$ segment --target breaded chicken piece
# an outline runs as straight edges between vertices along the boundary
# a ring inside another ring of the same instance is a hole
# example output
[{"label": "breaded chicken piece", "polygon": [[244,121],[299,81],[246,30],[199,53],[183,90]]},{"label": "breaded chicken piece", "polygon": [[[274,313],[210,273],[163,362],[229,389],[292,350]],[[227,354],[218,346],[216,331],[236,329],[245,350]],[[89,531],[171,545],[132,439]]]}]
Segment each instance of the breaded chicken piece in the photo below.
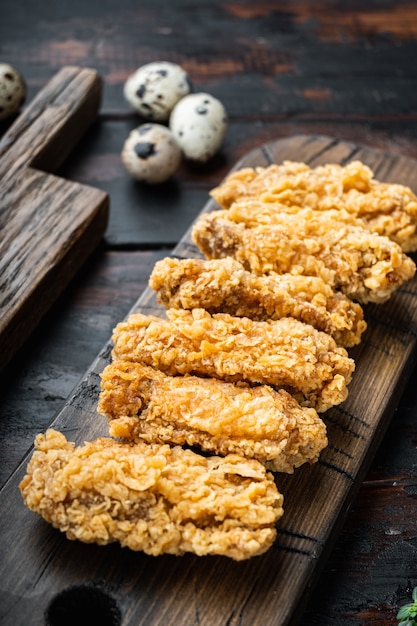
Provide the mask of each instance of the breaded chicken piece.
[{"label": "breaded chicken piece", "polygon": [[337,164],[329,164],[312,168],[303,163],[285,161],[281,164],[274,164],[265,168],[244,168],[229,175],[220,186],[212,190],[211,194],[223,208],[228,208],[238,199],[256,198],[266,202],[280,203],[289,207],[309,207],[315,210],[344,209],[364,220],[369,230],[388,237],[395,241],[407,252],[417,251],[417,198],[410,188],[399,184],[385,183],[375,180],[371,169],[359,161],[354,161],[344,166]]},{"label": "breaded chicken piece", "polygon": [[192,232],[193,240],[208,259],[232,257],[242,263],[246,269],[259,274],[274,272],[281,274],[287,273],[319,277],[334,289],[361,303],[373,302],[380,303],[388,300],[394,291],[415,275],[414,261],[404,253],[399,245],[387,238],[341,221],[335,222],[330,215],[327,224],[324,219],[328,212],[316,212],[306,209],[292,215],[287,213],[281,223],[264,223],[251,227],[229,209],[203,214],[198,218]]},{"label": "breaded chicken piece", "polygon": [[222,312],[241,317],[248,317],[255,320],[279,319],[283,317],[293,317],[331,335],[338,345],[350,347],[359,343],[366,327],[361,306],[339,292],[335,292],[320,277],[271,273],[267,275],[257,275],[244,269],[242,264],[231,258],[209,260],[195,259],[176,259],[167,257],[156,263],[149,279],[149,286],[157,292],[159,302],[167,308],[181,308],[190,310],[194,308],[203,308],[212,313]]},{"label": "breaded chicken piece", "polygon": [[302,407],[284,390],[275,391],[271,387],[263,385],[252,387],[225,382],[214,378],[203,378],[189,375],[172,377],[150,367],[137,363],[116,361],[105,368],[101,375],[101,391],[97,410],[109,419],[109,434],[120,439],[197,446],[211,453],[223,455],[233,453],[260,461],[270,470],[291,473],[302,464],[317,462],[321,451],[327,446],[326,427],[314,409]]},{"label": "breaded chicken piece", "polygon": [[104,437],[76,448],[64,435],[54,430],[48,430],[45,435],[38,435],[35,442],[36,449],[27,467],[27,473],[19,485],[25,505],[66,534],[68,539],[103,545],[118,541],[123,546],[155,556],[165,553],[176,555],[191,552],[200,555],[215,554],[241,560],[263,553],[270,547],[276,535],[275,523],[283,515],[283,498],[277,489],[272,475],[257,461],[244,459],[237,455],[207,458],[179,447],[171,448],[167,445],[139,443],[131,445]]},{"label": "breaded chicken piece", "polygon": [[321,412],[343,401],[347,396],[347,386],[351,379],[355,363],[349,358],[345,349],[337,346],[332,337],[292,318],[285,318],[275,321],[255,321],[219,313],[211,315],[201,308],[192,311],[169,309],[167,313],[168,320],[141,314],[133,314],[124,322],[118,324],[113,334],[113,358],[127,361],[141,362],[172,376],[190,374],[221,379],[231,382],[243,381],[254,384],[264,384],[279,388],[284,388],[304,406],[310,406]]}]

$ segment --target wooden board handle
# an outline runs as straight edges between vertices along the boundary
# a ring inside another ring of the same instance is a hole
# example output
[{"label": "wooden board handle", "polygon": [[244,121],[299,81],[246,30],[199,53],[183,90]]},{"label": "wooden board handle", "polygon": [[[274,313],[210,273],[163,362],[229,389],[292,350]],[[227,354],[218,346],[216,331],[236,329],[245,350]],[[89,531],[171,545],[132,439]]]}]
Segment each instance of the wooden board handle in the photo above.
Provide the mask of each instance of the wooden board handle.
[{"label": "wooden board handle", "polygon": [[2,192],[0,199],[0,370],[4,368],[100,241],[107,224],[109,197],[102,191],[60,178],[52,174],[69,154],[83,134],[96,118],[100,104],[102,80],[94,70],[66,66],[52,79],[8,130],[0,142],[0,181]]},{"label": "wooden board handle", "polygon": [[85,132],[96,118],[101,99],[102,87],[102,79],[95,70],[73,67],[65,67],[58,72],[16,120],[0,141],[0,179],[11,178],[17,170],[25,167],[32,166],[51,172],[55,172],[77,144]]}]

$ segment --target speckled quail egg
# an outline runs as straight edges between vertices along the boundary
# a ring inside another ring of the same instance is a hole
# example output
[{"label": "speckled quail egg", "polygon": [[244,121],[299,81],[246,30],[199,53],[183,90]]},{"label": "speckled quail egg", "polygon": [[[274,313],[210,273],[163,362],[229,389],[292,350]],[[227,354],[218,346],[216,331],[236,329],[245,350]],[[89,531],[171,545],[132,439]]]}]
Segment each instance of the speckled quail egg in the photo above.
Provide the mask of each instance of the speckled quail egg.
[{"label": "speckled quail egg", "polygon": [[149,123],[139,126],[130,133],[124,144],[122,152],[122,160],[127,170],[135,179],[151,184],[161,183],[169,179],[177,169],[181,161],[181,151],[169,129],[161,124]]},{"label": "speckled quail egg", "polygon": [[169,125],[172,132],[185,157],[191,160],[205,162],[213,156],[219,149],[224,139],[227,128],[227,113],[224,106],[219,100],[207,93],[195,93],[187,96],[180,100],[173,109],[170,119]]},{"label": "speckled quail egg", "polygon": [[17,112],[25,100],[26,94],[26,87],[24,79],[18,71],[9,64],[0,63],[0,120],[5,119]]},{"label": "speckled quail egg", "polygon": [[148,63],[136,70],[127,80],[124,86],[124,95],[128,102],[146,119],[154,121],[167,121],[174,106],[179,100],[192,91],[192,85],[187,73],[177,64],[165,61]]}]

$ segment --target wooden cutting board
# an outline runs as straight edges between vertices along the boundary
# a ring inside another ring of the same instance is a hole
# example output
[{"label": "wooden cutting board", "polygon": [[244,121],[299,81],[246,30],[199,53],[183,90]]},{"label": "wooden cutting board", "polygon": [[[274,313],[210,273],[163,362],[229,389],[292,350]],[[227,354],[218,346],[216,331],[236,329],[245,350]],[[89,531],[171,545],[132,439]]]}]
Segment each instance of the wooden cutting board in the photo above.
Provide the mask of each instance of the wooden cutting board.
[{"label": "wooden cutting board", "polygon": [[[417,323],[417,279],[413,279],[383,305],[368,306],[365,311],[369,327],[360,346],[351,351],[357,365],[348,400],[323,415],[328,427],[329,444],[318,463],[311,467],[303,466],[292,475],[276,475],[276,481],[285,498],[285,515],[280,521],[275,545],[264,555],[239,563],[221,557],[171,556],[151,557],[112,545],[103,547],[72,542],[24,507],[17,487],[25,471],[27,458],[0,492],[0,534],[2,547],[0,559],[0,620],[3,626],[42,625],[44,613],[52,601],[58,609],[67,610],[66,592],[81,615],[101,610],[101,623],[126,626],[201,626],[252,625],[274,626],[296,624],[338,534],[347,511],[355,496],[391,418],[414,363]],[[301,160],[313,165],[329,162],[345,163],[355,157],[372,166],[378,178],[413,185],[417,175],[417,162],[328,138],[300,136],[273,142],[252,152],[236,166],[263,165],[285,159]],[[107,433],[106,420],[96,414],[99,385],[99,374],[109,361],[110,342],[103,349],[52,425],[78,444]],[[162,314],[151,291],[147,289],[133,310]],[[175,251],[176,256],[198,256],[187,232]],[[211,210],[217,206],[210,200],[203,210]],[[58,620],[52,626],[64,624]]]},{"label": "wooden cutting board", "polygon": [[102,82],[98,74],[93,70],[67,66],[61,70],[36,97],[0,140],[0,371],[4,368],[100,241],[107,225],[108,197],[104,192],[53,175],[95,119],[100,105]]}]

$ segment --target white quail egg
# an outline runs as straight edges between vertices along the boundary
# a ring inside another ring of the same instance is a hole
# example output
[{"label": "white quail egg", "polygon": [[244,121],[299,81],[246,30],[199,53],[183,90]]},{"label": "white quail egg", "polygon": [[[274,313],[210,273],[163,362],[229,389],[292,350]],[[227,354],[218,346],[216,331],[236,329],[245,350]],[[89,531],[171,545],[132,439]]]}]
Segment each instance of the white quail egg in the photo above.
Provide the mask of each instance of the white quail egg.
[{"label": "white quail egg", "polygon": [[219,149],[225,136],[227,128],[227,113],[224,106],[219,100],[207,93],[197,93],[186,96],[177,103],[171,114],[169,125],[172,132],[185,157],[191,160],[205,162],[213,156]]},{"label": "white quail egg", "polygon": [[20,73],[9,64],[0,63],[0,120],[5,119],[17,112],[20,108],[24,101],[26,96],[26,85]]},{"label": "white quail egg", "polygon": [[146,119],[156,121],[167,121],[174,106],[180,99],[192,91],[192,85],[187,73],[178,64],[162,61],[147,64],[136,70],[127,80],[124,86],[124,95],[128,102]]},{"label": "white quail egg", "polygon": [[179,166],[182,157],[181,151],[169,129],[161,124],[148,123],[140,126],[130,133],[124,144],[121,156],[127,171],[137,180],[152,184],[164,182],[172,176]]}]

